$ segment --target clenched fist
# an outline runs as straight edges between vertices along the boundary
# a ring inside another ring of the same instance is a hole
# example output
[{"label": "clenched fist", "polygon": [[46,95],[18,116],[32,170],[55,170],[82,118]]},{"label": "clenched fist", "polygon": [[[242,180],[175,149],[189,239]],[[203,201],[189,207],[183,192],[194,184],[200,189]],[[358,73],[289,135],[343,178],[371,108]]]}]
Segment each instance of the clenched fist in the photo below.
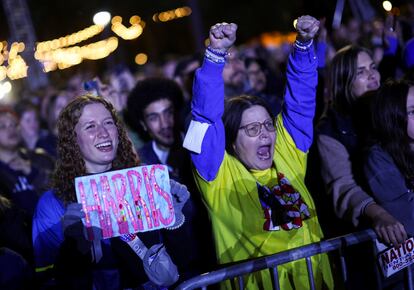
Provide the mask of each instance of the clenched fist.
[{"label": "clenched fist", "polygon": [[237,25],[233,23],[228,23],[222,22],[224,23],[218,23],[214,25],[210,28],[209,36],[210,42],[210,47],[216,50],[221,50],[219,51],[225,52],[235,43],[236,37]]},{"label": "clenched fist", "polygon": [[319,26],[320,22],[312,16],[306,15],[298,18],[297,21],[296,25],[296,29],[298,33],[297,38],[299,41],[304,42],[308,41],[314,38],[319,29]]}]

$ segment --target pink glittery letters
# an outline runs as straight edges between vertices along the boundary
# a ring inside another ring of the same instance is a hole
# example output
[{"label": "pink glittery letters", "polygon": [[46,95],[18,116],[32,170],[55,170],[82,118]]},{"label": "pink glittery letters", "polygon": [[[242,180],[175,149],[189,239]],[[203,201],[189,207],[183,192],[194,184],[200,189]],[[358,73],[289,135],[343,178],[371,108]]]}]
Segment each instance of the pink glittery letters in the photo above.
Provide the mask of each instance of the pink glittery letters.
[{"label": "pink glittery letters", "polygon": [[[107,238],[124,234],[158,229],[170,226],[174,223],[174,211],[170,191],[168,172],[167,168],[163,165],[150,165],[85,176],[76,178],[76,192],[78,200],[82,205],[85,215],[84,223],[87,229],[91,229],[91,227],[96,227],[101,229],[103,238]],[[93,240],[93,234],[91,230],[88,230],[88,238]]]}]

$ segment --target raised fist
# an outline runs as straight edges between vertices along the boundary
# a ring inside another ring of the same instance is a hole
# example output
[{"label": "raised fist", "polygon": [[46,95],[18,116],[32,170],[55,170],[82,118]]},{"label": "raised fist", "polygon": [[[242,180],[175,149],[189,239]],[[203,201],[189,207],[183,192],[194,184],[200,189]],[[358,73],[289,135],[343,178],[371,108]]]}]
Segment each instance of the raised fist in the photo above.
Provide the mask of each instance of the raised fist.
[{"label": "raised fist", "polygon": [[302,16],[297,19],[296,27],[297,33],[298,31],[297,39],[302,42],[305,42],[311,39],[313,39],[318,31],[320,23],[318,20],[311,16],[307,15],[303,16]]},{"label": "raised fist", "polygon": [[222,22],[224,23],[218,23],[212,26],[209,33],[210,45],[211,48],[225,52],[233,45],[236,39],[236,37],[237,25],[233,23],[228,23]]}]

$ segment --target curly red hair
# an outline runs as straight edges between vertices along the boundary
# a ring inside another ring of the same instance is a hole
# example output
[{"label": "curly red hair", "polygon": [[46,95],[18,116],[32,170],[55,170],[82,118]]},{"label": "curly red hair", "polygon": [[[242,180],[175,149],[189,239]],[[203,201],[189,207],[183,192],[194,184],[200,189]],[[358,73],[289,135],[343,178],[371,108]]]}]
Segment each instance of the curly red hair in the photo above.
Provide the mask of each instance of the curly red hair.
[{"label": "curly red hair", "polygon": [[76,202],[76,197],[74,183],[75,177],[87,175],[85,164],[77,141],[75,127],[79,120],[85,106],[89,104],[98,103],[102,104],[110,112],[118,130],[119,143],[116,156],[112,163],[112,169],[115,170],[137,166],[139,165],[139,159],[128,136],[124,126],[117,114],[112,104],[102,98],[86,94],[73,99],[62,111],[59,116],[57,125],[58,131],[58,145],[57,143],[58,158],[55,170],[52,176],[52,187],[55,191],[55,194],[65,203],[72,202]]}]

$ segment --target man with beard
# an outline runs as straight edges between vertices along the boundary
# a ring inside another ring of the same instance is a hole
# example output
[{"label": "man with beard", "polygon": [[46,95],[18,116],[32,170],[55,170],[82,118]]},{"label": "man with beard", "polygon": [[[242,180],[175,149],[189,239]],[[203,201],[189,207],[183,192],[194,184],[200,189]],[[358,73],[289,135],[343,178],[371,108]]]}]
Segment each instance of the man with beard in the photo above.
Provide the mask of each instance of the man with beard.
[{"label": "man with beard", "polygon": [[188,155],[181,145],[180,127],[176,112],[182,103],[183,99],[182,91],[174,81],[162,78],[148,78],[138,83],[128,96],[125,118],[133,130],[134,128],[143,140],[147,141],[142,148],[138,148],[139,157],[144,164],[164,164],[168,166],[170,177],[171,178],[185,184],[189,184],[183,180],[186,176],[183,174],[186,169],[187,165],[185,161]]},{"label": "man with beard", "polygon": [[259,97],[265,100],[269,105],[272,110],[273,117],[277,115],[280,111],[282,106],[284,86],[283,75],[280,73],[275,73],[271,71],[264,59],[251,57],[244,58],[244,64],[247,72],[250,90],[244,93],[251,95]]},{"label": "man with beard", "polygon": [[[171,255],[174,260],[181,259],[188,261],[186,269],[180,269],[180,273],[189,276],[210,270],[214,262],[214,249],[212,239],[205,239],[211,232],[207,215],[195,186],[192,178],[190,157],[188,152],[182,147],[181,123],[178,117],[178,109],[182,106],[183,94],[177,83],[172,80],[164,78],[148,78],[138,82],[129,95],[124,117],[129,126],[139,134],[146,142],[143,147],[138,149],[138,154],[142,164],[163,164],[168,167],[170,178],[175,180],[187,186],[191,195],[183,209],[186,220],[182,227],[174,231],[166,237],[171,239],[169,244],[178,243]],[[186,248],[185,252],[179,253],[175,250]],[[186,247],[178,247],[184,243]]]},{"label": "man with beard", "polygon": [[250,88],[249,86],[248,77],[245,66],[243,62],[240,58],[236,49],[232,48],[227,57],[227,60],[223,70],[223,74],[222,74],[224,82],[225,90],[225,97],[227,98],[244,94],[248,92]]}]

